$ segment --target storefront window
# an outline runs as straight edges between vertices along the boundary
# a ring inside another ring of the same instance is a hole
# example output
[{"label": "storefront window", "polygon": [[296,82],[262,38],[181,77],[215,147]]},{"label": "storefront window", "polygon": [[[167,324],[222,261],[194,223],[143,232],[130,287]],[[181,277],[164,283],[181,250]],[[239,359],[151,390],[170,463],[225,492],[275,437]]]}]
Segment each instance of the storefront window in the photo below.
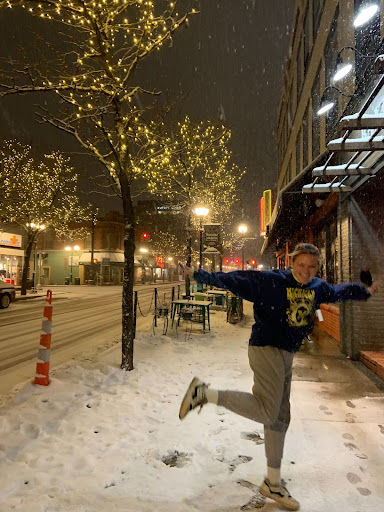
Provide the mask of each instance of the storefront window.
[{"label": "storefront window", "polygon": [[333,218],[330,219],[320,228],[315,237],[315,242],[320,251],[322,263],[321,267],[319,271],[319,276],[331,284],[336,284],[339,278],[337,252],[338,243],[337,228],[337,221]]}]

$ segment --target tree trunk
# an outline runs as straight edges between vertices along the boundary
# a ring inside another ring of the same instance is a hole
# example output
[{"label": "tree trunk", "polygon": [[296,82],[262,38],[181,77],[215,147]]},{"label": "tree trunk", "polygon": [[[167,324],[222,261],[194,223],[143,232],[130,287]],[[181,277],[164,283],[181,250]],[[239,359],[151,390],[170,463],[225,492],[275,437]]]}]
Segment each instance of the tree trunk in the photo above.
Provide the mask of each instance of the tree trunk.
[{"label": "tree trunk", "polygon": [[[21,295],[26,295],[27,289],[27,284],[28,276],[29,272],[30,260],[31,255],[34,241],[34,237],[29,234],[27,236],[27,245],[25,253],[24,260],[22,275],[21,286]],[[35,271],[36,273],[36,268]]]},{"label": "tree trunk", "polygon": [[124,252],[124,271],[122,301],[122,359],[121,368],[125,370],[133,370],[134,329],[133,312],[133,296],[134,274],[135,231],[135,226],[134,211],[130,191],[130,185],[127,176],[124,174],[120,179],[121,189],[123,201],[123,212],[125,223]]}]

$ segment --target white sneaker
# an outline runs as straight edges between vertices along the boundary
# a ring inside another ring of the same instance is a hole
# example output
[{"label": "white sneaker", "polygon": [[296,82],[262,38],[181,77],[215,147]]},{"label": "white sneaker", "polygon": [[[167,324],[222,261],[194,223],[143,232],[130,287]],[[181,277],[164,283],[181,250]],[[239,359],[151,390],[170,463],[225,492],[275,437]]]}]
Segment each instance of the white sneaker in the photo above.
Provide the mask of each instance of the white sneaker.
[{"label": "white sneaker", "polygon": [[199,406],[200,406],[199,413],[203,405],[207,403],[207,399],[204,391],[208,388],[208,385],[203,382],[196,377],[194,377],[189,386],[182,401],[179,412],[179,420],[183,419],[190,411]]},{"label": "white sneaker", "polygon": [[269,480],[266,477],[259,489],[259,491],[262,495],[271,499],[283,505],[290,510],[298,510],[300,506],[299,502],[292,497],[285,486],[283,484],[277,485],[272,485]]}]

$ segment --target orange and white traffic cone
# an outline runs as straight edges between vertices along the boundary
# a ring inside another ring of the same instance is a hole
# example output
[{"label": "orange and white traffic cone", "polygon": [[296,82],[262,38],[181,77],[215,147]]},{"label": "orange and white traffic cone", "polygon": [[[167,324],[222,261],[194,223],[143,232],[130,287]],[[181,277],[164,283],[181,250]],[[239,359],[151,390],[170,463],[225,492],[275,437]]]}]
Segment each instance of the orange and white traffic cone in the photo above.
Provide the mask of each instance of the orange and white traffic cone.
[{"label": "orange and white traffic cone", "polygon": [[40,344],[38,354],[38,361],[36,367],[36,373],[34,381],[34,384],[42,385],[46,386],[49,385],[50,348],[51,342],[52,312],[53,312],[52,299],[52,291],[48,289],[47,293],[46,302],[44,307],[42,325],[42,332],[40,336]]}]

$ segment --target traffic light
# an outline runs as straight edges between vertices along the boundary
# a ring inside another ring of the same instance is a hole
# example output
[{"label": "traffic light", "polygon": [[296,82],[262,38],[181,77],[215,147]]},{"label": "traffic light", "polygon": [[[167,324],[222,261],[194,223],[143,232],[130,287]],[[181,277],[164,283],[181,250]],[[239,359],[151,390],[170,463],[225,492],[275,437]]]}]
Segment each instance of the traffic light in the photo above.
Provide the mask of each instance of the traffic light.
[{"label": "traffic light", "polygon": [[241,261],[237,258],[234,260],[235,264],[239,264],[240,262]]},{"label": "traffic light", "polygon": [[229,264],[230,263],[230,259],[228,258],[227,258],[223,261],[225,261],[225,264]]},{"label": "traffic light", "polygon": [[252,259],[250,262],[253,267],[256,263],[256,260]]},{"label": "traffic light", "polygon": [[92,262],[93,264],[97,264],[98,263],[98,259],[97,258],[93,258]]},{"label": "traffic light", "polygon": [[145,232],[142,234],[142,238],[145,240],[149,240],[149,234]]}]

